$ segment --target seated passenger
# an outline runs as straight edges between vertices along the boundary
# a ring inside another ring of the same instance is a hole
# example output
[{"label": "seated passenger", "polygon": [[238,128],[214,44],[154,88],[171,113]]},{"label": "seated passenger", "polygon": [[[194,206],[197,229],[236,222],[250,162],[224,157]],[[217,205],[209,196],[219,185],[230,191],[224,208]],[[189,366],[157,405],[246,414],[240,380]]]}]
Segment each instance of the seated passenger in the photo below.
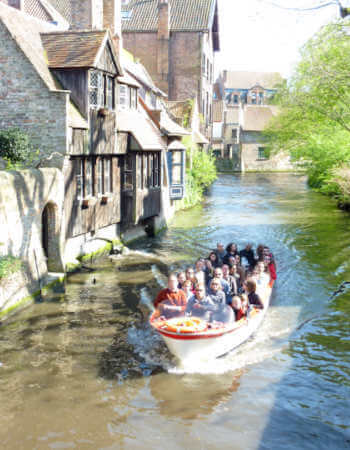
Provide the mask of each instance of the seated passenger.
[{"label": "seated passenger", "polygon": [[200,259],[196,262],[195,267],[195,272],[194,274],[197,281],[197,283],[205,283],[205,278],[204,265],[204,261],[201,259]]},{"label": "seated passenger", "polygon": [[216,311],[217,307],[214,303],[209,296],[206,296],[205,289],[205,285],[202,283],[198,283],[195,289],[195,293],[189,298],[186,309],[186,313],[194,316],[203,318],[205,320],[209,321],[210,319],[211,312]]},{"label": "seated passenger", "polygon": [[232,308],[235,314],[235,320],[238,321],[246,315],[246,313],[242,305],[242,302],[240,297],[238,296],[234,296],[232,300]]},{"label": "seated passenger", "polygon": [[178,280],[178,288],[181,289],[182,289],[183,285],[186,280],[186,276],[185,272],[179,272],[177,276]]},{"label": "seated passenger", "polygon": [[213,276],[214,269],[210,261],[211,260],[206,259],[204,262],[205,283],[207,285],[210,279],[214,277]]},{"label": "seated passenger", "polygon": [[178,280],[176,274],[170,274],[168,278],[168,287],[160,291],[157,296],[154,302],[154,306],[158,309],[161,314],[167,318],[182,315],[186,309],[187,303],[186,295],[183,291],[178,288]]},{"label": "seated passenger", "polygon": [[237,247],[237,245],[233,243],[229,243],[226,248],[226,254],[223,259],[223,263],[229,265],[229,259],[231,256],[236,257],[234,256],[239,255]]},{"label": "seated passenger", "polygon": [[249,307],[249,303],[248,296],[245,294],[241,294],[240,297],[243,311],[245,315],[247,315]]},{"label": "seated passenger", "polygon": [[222,289],[222,287],[221,280],[217,278],[213,278],[210,282],[208,291],[208,295],[213,302],[217,305],[225,305],[226,303],[226,298],[225,294]]},{"label": "seated passenger", "polygon": [[230,267],[229,272],[233,280],[234,288],[232,291],[233,295],[237,295],[238,293],[242,291],[242,286],[244,279],[243,280],[237,270],[237,266],[238,265],[234,264]]},{"label": "seated passenger", "polygon": [[[216,268],[214,271],[214,279],[219,279],[221,286],[222,289],[225,295],[226,301],[227,304],[231,304],[232,298],[231,294],[230,287],[229,283],[225,280],[223,278],[223,273],[221,268]],[[211,285],[211,280],[209,283],[210,287]]]},{"label": "seated passenger", "polygon": [[249,278],[251,279],[246,280],[244,284],[244,288],[246,292],[248,297],[249,305],[251,305],[258,309],[263,309],[264,305],[260,297],[256,292],[256,283],[253,279]]},{"label": "seated passenger", "polygon": [[193,284],[194,285],[196,284],[196,280],[194,274],[194,270],[192,266],[191,266],[187,268],[185,273],[186,275],[186,279],[190,280]]},{"label": "seated passenger", "polygon": [[250,268],[252,268],[255,266],[256,262],[253,249],[252,246],[253,245],[249,243],[247,244],[246,244],[245,248],[239,252],[241,259],[245,258]]},{"label": "seated passenger", "polygon": [[267,266],[264,261],[259,261],[256,266],[257,274],[257,284],[263,287],[266,287],[269,283],[270,279],[270,275],[267,272]]},{"label": "seated passenger", "polygon": [[274,261],[272,261],[270,257],[265,257],[265,262],[267,266],[270,276],[270,286],[271,288],[273,284],[276,279],[277,279],[276,268]]},{"label": "seated passenger", "polygon": [[195,291],[192,282],[189,280],[185,280],[181,289],[185,292],[187,301],[192,295],[193,295]]},{"label": "seated passenger", "polygon": [[237,279],[230,274],[230,269],[228,265],[223,265],[222,267],[223,279],[228,282],[228,283],[230,287],[230,296],[237,295],[238,293],[239,286],[238,285]]},{"label": "seated passenger", "polygon": [[236,255],[235,258],[235,263],[237,266],[237,271],[239,274],[241,279],[244,280],[246,277],[246,270],[244,266],[243,266],[241,262],[241,258],[240,255]]},{"label": "seated passenger", "polygon": [[221,267],[222,263],[221,259],[218,256],[213,250],[209,255],[208,258],[211,264],[214,269],[217,267]]},{"label": "seated passenger", "polygon": [[264,250],[265,246],[263,244],[259,244],[256,251],[256,257],[257,261],[263,261],[264,259]]},{"label": "seated passenger", "polygon": [[216,249],[214,251],[218,257],[221,262],[222,263],[223,263],[223,259],[226,253],[223,242],[222,244],[220,241],[217,245]]}]

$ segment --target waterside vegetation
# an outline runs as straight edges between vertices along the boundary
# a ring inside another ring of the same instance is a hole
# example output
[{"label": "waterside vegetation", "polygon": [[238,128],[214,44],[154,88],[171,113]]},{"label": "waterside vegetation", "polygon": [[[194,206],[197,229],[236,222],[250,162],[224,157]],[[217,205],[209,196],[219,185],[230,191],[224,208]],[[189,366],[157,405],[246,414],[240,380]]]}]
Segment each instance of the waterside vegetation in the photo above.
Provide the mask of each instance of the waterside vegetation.
[{"label": "waterside vegetation", "polygon": [[214,181],[217,177],[216,162],[211,150],[206,152],[199,149],[190,136],[183,137],[183,142],[186,147],[186,194],[181,204],[179,209],[192,207],[202,201],[204,192]]},{"label": "waterside vegetation", "polygon": [[350,207],[350,130],[350,23],[338,21],[324,27],[306,43],[301,52],[301,59],[291,79],[284,85],[280,87],[275,99],[276,103],[280,108],[280,114],[274,118],[265,133],[270,143],[271,152],[277,152],[283,149],[289,152],[293,161],[306,170],[309,185],[323,193],[335,196],[342,207]]}]

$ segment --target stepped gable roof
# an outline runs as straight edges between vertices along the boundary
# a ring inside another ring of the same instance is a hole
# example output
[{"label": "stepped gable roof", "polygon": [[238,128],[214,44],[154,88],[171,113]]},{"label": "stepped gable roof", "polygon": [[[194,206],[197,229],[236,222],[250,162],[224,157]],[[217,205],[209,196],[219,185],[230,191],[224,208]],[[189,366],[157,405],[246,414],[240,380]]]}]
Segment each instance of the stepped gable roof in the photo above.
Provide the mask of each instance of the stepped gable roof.
[{"label": "stepped gable roof", "polygon": [[[218,32],[217,15],[217,0],[169,0],[170,12],[170,31],[202,31],[211,29],[216,21],[214,32]],[[134,31],[134,32],[149,31],[157,31],[158,4],[158,0],[130,0],[128,4],[122,6],[122,12],[129,12],[130,17],[122,19],[122,24],[123,32]]]},{"label": "stepped gable roof", "polygon": [[275,116],[279,111],[275,108],[270,106],[252,105],[245,105],[243,113],[243,118],[242,129],[245,131],[263,131],[266,127],[273,116]]},{"label": "stepped gable roof", "polygon": [[281,74],[277,72],[260,72],[238,71],[225,71],[224,78],[224,87],[227,89],[250,89],[256,86],[260,86],[266,89],[276,89],[276,86],[283,81]]},{"label": "stepped gable roof", "polygon": [[226,114],[226,118],[225,122],[228,124],[238,124],[239,122],[239,111],[238,107],[228,107],[227,110]]},{"label": "stepped gable roof", "polygon": [[224,101],[222,100],[213,100],[213,122],[223,122],[224,118]]},{"label": "stepped gable roof", "polygon": [[18,46],[34,67],[36,71],[49,90],[53,91],[60,90],[59,86],[48,68],[47,61],[45,57],[45,53],[41,39],[40,33],[58,31],[55,25],[40,20],[14,8],[6,5],[0,1],[0,19],[7,29],[11,36]]}]

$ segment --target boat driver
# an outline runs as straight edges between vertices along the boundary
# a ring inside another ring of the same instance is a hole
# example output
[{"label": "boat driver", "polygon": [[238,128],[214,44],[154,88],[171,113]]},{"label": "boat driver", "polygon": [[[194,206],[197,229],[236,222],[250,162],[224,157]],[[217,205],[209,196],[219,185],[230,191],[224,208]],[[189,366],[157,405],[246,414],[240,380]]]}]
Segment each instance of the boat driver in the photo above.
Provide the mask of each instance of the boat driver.
[{"label": "boat driver", "polygon": [[179,316],[183,315],[187,305],[187,300],[186,295],[184,291],[178,288],[178,280],[176,274],[170,274],[168,278],[168,287],[160,291],[157,296],[154,302],[154,306],[158,309],[161,314],[167,318]]}]

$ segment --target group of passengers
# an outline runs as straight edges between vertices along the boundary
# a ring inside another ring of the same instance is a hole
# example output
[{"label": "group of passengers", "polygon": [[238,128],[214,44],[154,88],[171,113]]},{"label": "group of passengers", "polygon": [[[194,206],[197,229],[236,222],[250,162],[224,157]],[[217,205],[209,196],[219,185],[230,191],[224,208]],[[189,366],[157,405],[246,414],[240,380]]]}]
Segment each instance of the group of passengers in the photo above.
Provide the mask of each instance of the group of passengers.
[{"label": "group of passengers", "polygon": [[173,273],[168,277],[168,287],[160,291],[154,302],[155,307],[159,309],[160,313],[167,318],[185,314],[191,316],[199,317],[211,322],[231,322],[242,318],[247,315],[252,307],[260,309],[264,308],[262,297],[267,287],[271,287],[276,279],[276,267],[273,255],[267,246],[259,245],[255,252],[251,244],[247,244],[243,250],[239,251],[236,244],[230,242],[225,248],[222,243],[218,243],[216,249],[210,252],[207,258],[201,258],[197,260],[194,266],[187,267],[186,271],[182,271],[177,274]]}]

